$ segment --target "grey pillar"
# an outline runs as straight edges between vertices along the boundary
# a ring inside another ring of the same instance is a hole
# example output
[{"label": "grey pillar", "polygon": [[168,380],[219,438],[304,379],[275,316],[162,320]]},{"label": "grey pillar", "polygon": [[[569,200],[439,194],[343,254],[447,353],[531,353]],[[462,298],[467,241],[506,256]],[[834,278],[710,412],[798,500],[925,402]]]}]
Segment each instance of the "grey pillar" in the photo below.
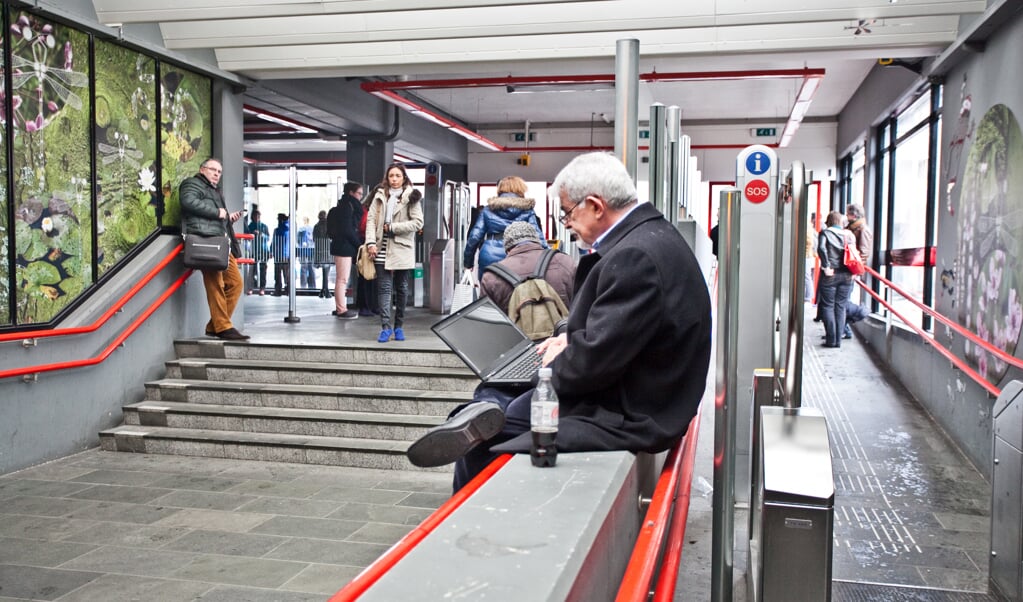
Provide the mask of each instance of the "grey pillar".
[{"label": "grey pillar", "polygon": [[681,109],[676,104],[668,107],[666,111],[667,133],[667,183],[665,213],[666,218],[674,225],[678,222],[681,197],[682,181],[682,172],[688,168],[686,160],[688,157],[682,155],[681,135],[680,129]]},{"label": "grey pillar", "polygon": [[635,183],[637,177],[638,155],[638,93],[639,71],[639,40],[635,39],[617,40],[616,49],[615,76],[616,99],[615,110],[615,154],[623,163]]},{"label": "grey pillar", "polygon": [[665,106],[660,103],[653,103],[650,107],[649,116],[649,200],[663,215],[668,216],[665,210],[666,188],[667,139],[665,128]]},{"label": "grey pillar", "polygon": [[393,142],[353,139],[348,142],[346,151],[347,159],[347,176],[349,181],[355,181],[364,185],[365,193],[368,194],[374,186],[383,180],[388,165],[393,162],[394,148]]}]

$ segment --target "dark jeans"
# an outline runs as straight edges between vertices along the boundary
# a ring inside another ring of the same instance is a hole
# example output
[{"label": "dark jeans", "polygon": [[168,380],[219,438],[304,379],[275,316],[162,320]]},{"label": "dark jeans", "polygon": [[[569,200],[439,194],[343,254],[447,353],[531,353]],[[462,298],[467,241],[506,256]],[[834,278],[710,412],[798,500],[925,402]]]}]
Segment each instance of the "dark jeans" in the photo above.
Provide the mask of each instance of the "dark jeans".
[{"label": "dark jeans", "polygon": [[357,276],[356,303],[359,308],[376,312],[379,312],[379,300],[377,292],[376,281],[366,279],[360,275]]},{"label": "dark jeans", "polygon": [[289,263],[286,260],[274,263],[274,293],[276,294],[289,293],[290,279],[288,272]]},{"label": "dark jeans", "polygon": [[473,401],[458,407],[450,413],[450,418],[472,403],[488,401],[496,403],[501,406],[505,413],[505,425],[499,434],[477,446],[462,458],[456,461],[453,482],[453,492],[457,492],[478,474],[500,454],[489,452],[490,447],[502,443],[530,430],[530,405],[533,389],[491,387],[481,383],[474,392]]},{"label": "dark jeans", "polygon": [[300,288],[306,288],[313,289],[317,288],[316,281],[315,266],[310,263],[302,263],[300,269],[300,281],[301,283]]},{"label": "dark jeans", "polygon": [[323,296],[327,296],[331,292],[328,288],[329,284],[329,277],[331,266],[328,264],[321,265],[322,279],[322,286],[320,291]]},{"label": "dark jeans", "polygon": [[266,262],[257,262],[251,266],[252,272],[252,289],[262,291],[266,289],[267,273],[267,266]]},{"label": "dark jeans", "polygon": [[392,325],[391,309],[394,308],[393,328],[399,328],[403,326],[405,311],[408,295],[410,270],[387,270],[379,262],[376,267],[379,306],[382,325],[382,329],[390,329]]},{"label": "dark jeans", "polygon": [[853,284],[851,274],[847,272],[839,272],[832,276],[825,276],[821,278],[820,297],[817,304],[821,307],[822,318],[825,326],[826,336],[825,345],[831,347],[839,347],[846,320],[846,302],[849,298]]}]

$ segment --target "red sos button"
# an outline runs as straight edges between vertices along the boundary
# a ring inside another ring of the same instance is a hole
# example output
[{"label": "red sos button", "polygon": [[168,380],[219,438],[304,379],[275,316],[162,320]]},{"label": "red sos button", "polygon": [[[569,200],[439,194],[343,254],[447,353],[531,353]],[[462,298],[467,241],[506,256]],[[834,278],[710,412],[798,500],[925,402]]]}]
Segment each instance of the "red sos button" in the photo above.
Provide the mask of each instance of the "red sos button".
[{"label": "red sos button", "polygon": [[429,186],[436,186],[437,182],[437,177],[434,175],[428,175],[426,179],[426,184]]},{"label": "red sos button", "polygon": [[750,202],[758,204],[766,200],[770,193],[770,187],[764,180],[756,179],[747,183],[744,190],[744,195]]}]

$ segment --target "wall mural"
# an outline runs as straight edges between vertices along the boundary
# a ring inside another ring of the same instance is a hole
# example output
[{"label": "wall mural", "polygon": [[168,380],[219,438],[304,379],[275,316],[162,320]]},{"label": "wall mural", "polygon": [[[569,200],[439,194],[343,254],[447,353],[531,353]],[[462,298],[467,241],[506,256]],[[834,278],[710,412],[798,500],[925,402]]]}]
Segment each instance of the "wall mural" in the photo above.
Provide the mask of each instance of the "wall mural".
[{"label": "wall mural", "polygon": [[15,209],[16,321],[20,324],[49,320],[92,281],[92,258],[89,129],[90,125],[89,70],[89,38],[86,34],[26,13],[15,13],[9,28],[12,74],[11,100],[14,136],[12,143],[13,193],[10,197]]},{"label": "wall mural", "polygon": [[157,127],[156,122],[156,61],[139,53],[99,39],[95,45],[95,139],[97,195],[98,265],[101,274],[111,267],[157,227],[156,206],[160,200],[156,186]]},{"label": "wall mural", "polygon": [[[10,308],[11,291],[9,285],[9,265],[10,259],[8,251],[8,210],[9,204],[7,186],[7,138],[6,134],[7,114],[6,108],[5,69],[4,64],[0,63],[0,325],[7,325],[11,323],[12,319]],[[6,28],[0,26],[0,47],[6,56],[7,35],[4,35]]]},{"label": "wall mural", "polygon": [[178,187],[183,180],[198,173],[199,166],[212,152],[212,129],[209,117],[212,113],[212,92],[210,79],[173,66],[161,65],[162,175],[162,189],[163,207],[157,209],[157,215],[162,215],[162,225],[180,225],[180,207],[178,197]]},{"label": "wall mural", "polygon": [[[1020,298],[1023,281],[1023,262],[1019,261],[1023,247],[1023,136],[1018,121],[1007,106],[999,104],[989,109],[972,133],[973,141],[963,174],[957,215],[960,221],[957,251],[955,303],[959,322],[989,343],[1014,356],[1023,324],[1023,303]],[[997,384],[1005,374],[1008,366],[979,347],[966,342],[965,357],[981,375]]]}]

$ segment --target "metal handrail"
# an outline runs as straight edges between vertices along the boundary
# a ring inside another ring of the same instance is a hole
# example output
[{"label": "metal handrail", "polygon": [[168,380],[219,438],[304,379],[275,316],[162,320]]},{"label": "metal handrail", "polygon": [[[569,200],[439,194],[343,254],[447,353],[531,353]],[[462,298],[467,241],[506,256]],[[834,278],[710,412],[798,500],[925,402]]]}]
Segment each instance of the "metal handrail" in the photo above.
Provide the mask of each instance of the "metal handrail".
[{"label": "metal handrail", "polygon": [[654,592],[654,602],[667,602],[674,599],[688,515],[693,474],[700,421],[700,411],[691,422],[688,432],[693,434],[685,438],[682,456],[681,479],[670,526],[667,535],[668,541],[659,571],[659,576]]},{"label": "metal handrail", "polygon": [[[948,359],[958,368],[968,375],[978,384],[995,397],[1001,394],[1001,389],[990,383],[968,365],[960,358],[935,340],[933,335],[927,332],[907,319],[877,293],[860,283],[861,288],[884,306],[909,327],[918,333],[926,343],[931,345],[935,350]],[[881,280],[887,282],[882,277]]]},{"label": "metal handrail", "polygon": [[[648,600],[662,549],[674,550],[676,542],[679,549],[672,552],[671,567],[666,553],[660,565],[661,573],[657,584],[658,590],[669,596],[673,594],[681,553],[680,549],[685,530],[685,520],[688,515],[689,487],[692,477],[699,423],[699,410],[688,426],[685,437],[674,445],[669,452],[644,519],[616,597],[616,602],[638,602]],[[679,509],[679,483],[687,482],[683,503]],[[675,573],[674,577],[666,578],[664,572]],[[681,520],[681,531],[676,524],[676,519]]]},{"label": "metal handrail", "polygon": [[149,272],[93,323],[85,326],[79,327],[50,329],[0,334],[0,342],[82,334],[93,332],[102,326],[153,279],[156,275],[182,252],[183,245],[179,244]]},{"label": "metal handrail", "polygon": [[[980,338],[974,333],[970,331],[916,299],[910,294],[882,276],[874,270],[868,267],[867,272],[880,282],[901,295],[905,299],[920,309],[925,313],[958,333],[973,343],[979,346],[1002,361],[1012,366],[1023,369],[1023,360],[1019,359],[992,345],[988,342]],[[856,282],[865,290],[871,292],[861,281]],[[906,320],[899,316],[902,321],[909,324]]]},{"label": "metal handrail", "polygon": [[0,379],[12,377],[95,365],[103,361],[133,333],[153,313],[174,293],[175,293],[192,274],[192,270],[188,270],[182,275],[176,281],[99,354],[90,358],[14,369],[4,371],[0,371]]},{"label": "metal handrail", "polygon": [[327,602],[346,602],[357,599],[371,587],[446,519],[497,472],[512,459],[512,455],[504,454],[495,459],[482,471],[429,516],[426,520],[393,545],[389,550],[367,567],[349,583],[330,598]]}]

